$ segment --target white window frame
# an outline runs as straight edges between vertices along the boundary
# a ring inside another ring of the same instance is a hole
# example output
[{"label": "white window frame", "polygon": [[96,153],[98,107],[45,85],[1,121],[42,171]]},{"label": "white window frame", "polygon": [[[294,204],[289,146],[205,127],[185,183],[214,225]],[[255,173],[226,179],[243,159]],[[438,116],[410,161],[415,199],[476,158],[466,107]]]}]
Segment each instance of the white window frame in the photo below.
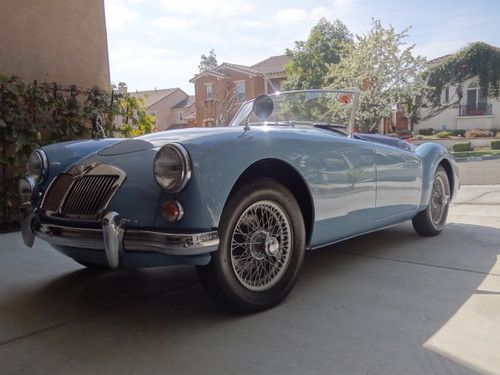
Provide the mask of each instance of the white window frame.
[{"label": "white window frame", "polygon": [[178,123],[179,122],[183,122],[184,120],[183,111],[178,111],[177,116]]},{"label": "white window frame", "polygon": [[[205,90],[205,100],[214,100],[214,92],[213,83],[206,83],[204,84]],[[210,86],[210,92],[208,89]]]},{"label": "white window frame", "polygon": [[[235,86],[235,96],[236,102],[241,103],[246,101],[246,81],[244,80],[239,80],[234,82]],[[240,93],[238,93],[238,85],[240,85],[243,84],[244,90],[244,92]]]}]

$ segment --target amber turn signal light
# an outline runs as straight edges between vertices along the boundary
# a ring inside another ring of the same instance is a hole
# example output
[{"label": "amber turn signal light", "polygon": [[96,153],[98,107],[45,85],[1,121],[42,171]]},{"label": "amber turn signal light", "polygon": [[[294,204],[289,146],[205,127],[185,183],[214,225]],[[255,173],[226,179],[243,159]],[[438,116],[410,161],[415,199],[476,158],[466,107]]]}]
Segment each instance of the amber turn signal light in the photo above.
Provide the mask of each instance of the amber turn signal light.
[{"label": "amber turn signal light", "polygon": [[174,221],[178,221],[183,217],[184,211],[181,204],[177,201],[175,200],[166,201],[162,208],[162,214],[164,218],[168,221],[172,222]]}]

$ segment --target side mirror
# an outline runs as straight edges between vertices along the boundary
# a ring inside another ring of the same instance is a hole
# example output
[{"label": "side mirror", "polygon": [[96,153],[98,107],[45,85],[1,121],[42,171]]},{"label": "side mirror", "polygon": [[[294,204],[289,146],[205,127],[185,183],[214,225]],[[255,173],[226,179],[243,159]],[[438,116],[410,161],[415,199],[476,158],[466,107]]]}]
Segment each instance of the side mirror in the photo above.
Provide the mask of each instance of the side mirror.
[{"label": "side mirror", "polygon": [[272,113],[274,109],[274,104],[272,98],[269,96],[264,94],[259,96],[254,100],[253,105],[253,111],[257,117],[261,119],[265,119],[269,117]]}]

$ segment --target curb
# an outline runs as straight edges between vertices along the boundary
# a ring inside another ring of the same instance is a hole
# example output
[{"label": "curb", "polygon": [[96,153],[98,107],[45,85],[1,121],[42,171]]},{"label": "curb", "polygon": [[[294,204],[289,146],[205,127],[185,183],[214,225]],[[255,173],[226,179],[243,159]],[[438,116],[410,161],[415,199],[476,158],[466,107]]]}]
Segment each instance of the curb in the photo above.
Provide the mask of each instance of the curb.
[{"label": "curb", "polygon": [[454,158],[455,161],[459,163],[462,162],[478,161],[489,160],[496,160],[500,159],[500,155],[487,155],[483,156],[479,156],[463,157]]}]

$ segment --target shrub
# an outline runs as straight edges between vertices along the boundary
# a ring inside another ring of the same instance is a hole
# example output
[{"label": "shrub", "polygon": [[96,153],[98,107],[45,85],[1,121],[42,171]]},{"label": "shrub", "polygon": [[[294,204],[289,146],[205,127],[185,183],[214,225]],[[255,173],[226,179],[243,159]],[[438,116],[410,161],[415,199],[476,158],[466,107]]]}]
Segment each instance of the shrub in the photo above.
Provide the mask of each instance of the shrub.
[{"label": "shrub", "polygon": [[500,131],[499,129],[492,128],[491,130],[490,128],[491,135],[494,137],[498,136],[497,135]]},{"label": "shrub", "polygon": [[433,135],[434,131],[434,129],[432,128],[422,128],[424,129],[420,129],[419,132],[420,135],[428,136]]},{"label": "shrub", "polygon": [[[72,85],[71,86],[22,80],[17,77],[0,77],[0,228],[6,223],[11,223],[15,219],[19,200],[17,185],[17,179],[24,174],[26,160],[31,153],[41,145],[71,140],[101,136],[101,132],[94,129],[99,118],[107,135],[117,135],[134,136],[150,132],[154,126],[154,119],[149,115],[142,99],[127,95],[119,95],[97,88],[86,89]],[[119,124],[114,120],[118,115],[126,121]]]},{"label": "shrub", "polygon": [[464,137],[466,132],[466,130],[462,129],[456,129],[458,130],[453,130],[452,133],[453,136],[457,136]]},{"label": "shrub", "polygon": [[500,150],[500,140],[493,140],[495,141],[491,141],[490,146],[491,144],[491,149],[496,150]]},{"label": "shrub", "polygon": [[465,136],[466,138],[485,137],[490,137],[491,135],[490,130],[480,129],[470,129],[466,131]]},{"label": "shrub", "polygon": [[451,131],[442,131],[438,133],[437,132],[436,137],[441,138],[447,138],[451,137],[452,133]]},{"label": "shrub", "polygon": [[457,142],[453,144],[452,148],[454,152],[470,151],[471,149],[471,142]]}]

